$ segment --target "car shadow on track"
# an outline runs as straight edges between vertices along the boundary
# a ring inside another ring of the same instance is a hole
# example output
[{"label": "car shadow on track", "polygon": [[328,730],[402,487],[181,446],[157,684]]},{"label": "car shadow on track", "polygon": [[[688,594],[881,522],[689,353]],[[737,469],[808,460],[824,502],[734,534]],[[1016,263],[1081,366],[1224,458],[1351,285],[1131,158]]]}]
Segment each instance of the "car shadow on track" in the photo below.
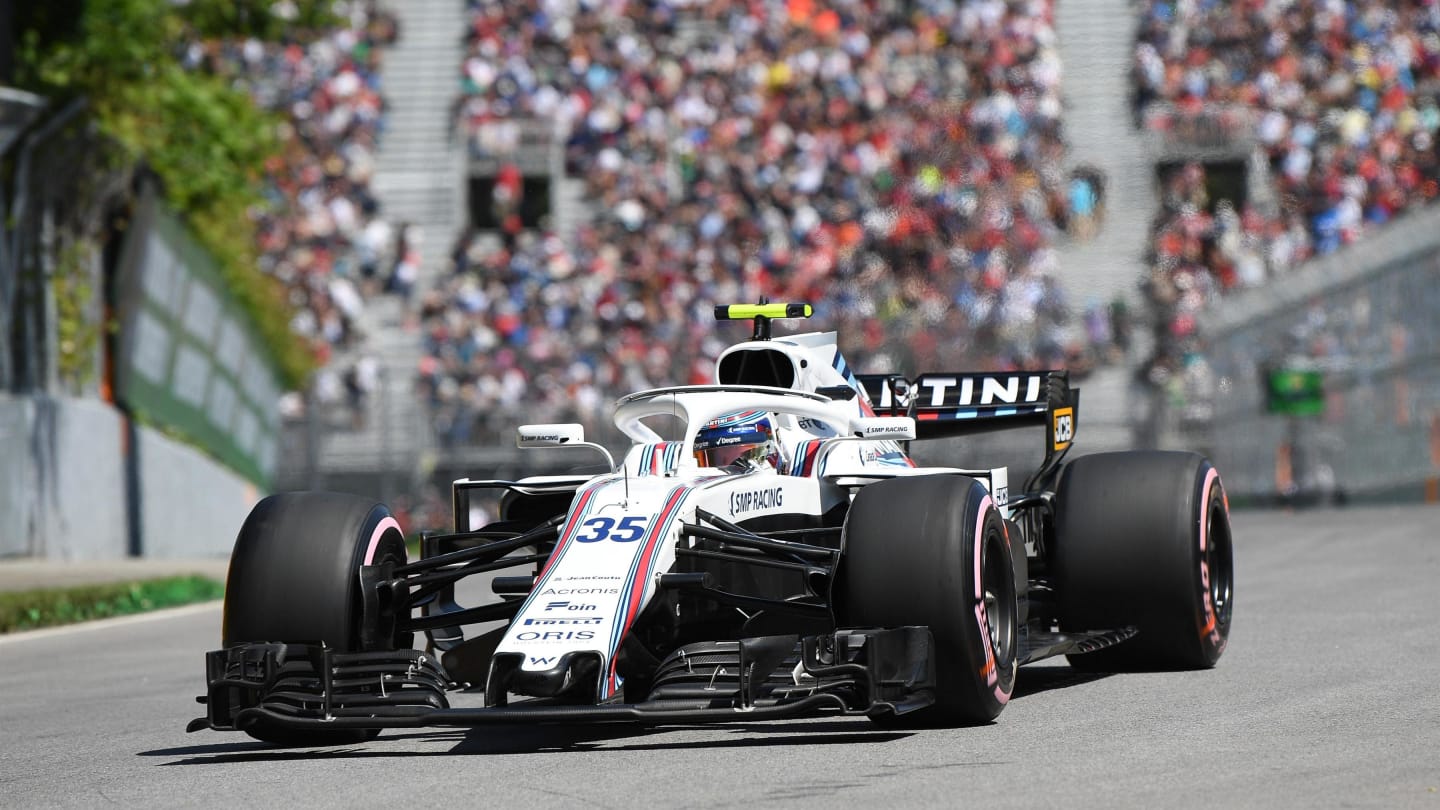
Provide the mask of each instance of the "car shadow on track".
[{"label": "car shadow on track", "polygon": [[1015,688],[1012,693],[1012,699],[1019,699],[1052,690],[1073,687],[1110,677],[1115,673],[1101,672],[1086,672],[1074,669],[1069,666],[1033,666],[1022,667],[1018,670]]},{"label": "car shadow on track", "polygon": [[[601,737],[584,734],[585,729],[565,729],[571,733],[579,732],[572,741],[564,741],[551,729],[524,727],[497,734],[491,729],[472,729],[452,752],[459,754],[504,754],[594,750],[601,748],[613,751],[655,751],[706,748],[739,748],[802,745],[846,745],[889,742],[911,736],[907,733],[879,729],[860,718],[841,720],[775,724],[681,725],[647,729],[633,728],[630,734],[612,734]],[[725,737],[698,739],[686,732],[723,732]]]},{"label": "car shadow on track", "polygon": [[[298,761],[317,759],[584,752],[596,750],[621,751],[655,751],[675,749],[768,747],[798,745],[846,745],[889,742],[908,737],[910,733],[880,729],[859,718],[808,722],[696,725],[645,727],[618,724],[598,726],[493,726],[464,730],[409,731],[401,730],[386,732],[373,743],[325,748],[282,748],[245,738],[231,742],[178,747],[138,752],[137,757],[176,758],[158,765],[210,765],[246,762]],[[693,731],[723,732],[724,736],[696,740]],[[393,746],[398,743],[406,747],[401,751]]]},{"label": "car shadow on track", "polygon": [[[580,726],[506,725],[467,729],[389,730],[374,742],[349,746],[283,748],[241,737],[234,741],[142,751],[136,756],[174,759],[160,765],[206,765],[248,762],[313,760],[317,759],[584,752],[599,750],[624,751],[655,751],[704,748],[756,748],[801,745],[842,745],[887,743],[909,737],[917,732],[884,728],[857,717],[768,723],[686,724],[652,727],[618,724]],[[1012,698],[1018,700],[1048,691],[1073,687],[1110,677],[1112,673],[1082,672],[1067,666],[1021,667]],[[696,731],[723,732],[696,740]]]}]

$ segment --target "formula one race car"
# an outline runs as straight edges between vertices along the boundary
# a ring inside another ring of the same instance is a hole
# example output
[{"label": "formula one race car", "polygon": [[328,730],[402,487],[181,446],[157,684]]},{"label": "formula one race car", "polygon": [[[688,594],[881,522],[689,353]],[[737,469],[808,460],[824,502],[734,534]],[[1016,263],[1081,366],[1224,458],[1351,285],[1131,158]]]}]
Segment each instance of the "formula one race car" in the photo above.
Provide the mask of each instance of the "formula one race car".
[{"label": "formula one race car", "polygon": [[[610,721],[657,724],[846,714],[893,724],[977,724],[995,719],[1011,696],[1019,665],[1062,654],[1086,671],[1211,667],[1225,649],[1232,611],[1232,542],[1227,501],[1217,472],[1201,455],[1175,452],[1120,452],[1062,461],[1076,434],[1079,394],[1061,371],[858,377],[848,369],[831,332],[771,338],[771,319],[810,316],[808,304],[717,306],[717,319],[753,319],[754,337],[725,351],[717,362],[717,384],[650,389],[618,400],[614,422],[633,442],[618,465],[575,424],[520,426],[521,448],[581,448],[606,462],[602,473],[454,482],[455,532],[422,538],[419,560],[410,561],[400,527],[385,506],[353,495],[305,492],[273,495],[259,502],[239,532],[230,565],[221,648],[207,654],[207,713],[189,728],[237,729],[278,744],[332,744],[367,739],[387,727]],[[1044,428],[1046,457],[1019,493],[1012,492],[1006,468],[918,467],[908,453],[911,441],[1023,426]],[[473,504],[489,497],[498,520],[468,526]]]}]

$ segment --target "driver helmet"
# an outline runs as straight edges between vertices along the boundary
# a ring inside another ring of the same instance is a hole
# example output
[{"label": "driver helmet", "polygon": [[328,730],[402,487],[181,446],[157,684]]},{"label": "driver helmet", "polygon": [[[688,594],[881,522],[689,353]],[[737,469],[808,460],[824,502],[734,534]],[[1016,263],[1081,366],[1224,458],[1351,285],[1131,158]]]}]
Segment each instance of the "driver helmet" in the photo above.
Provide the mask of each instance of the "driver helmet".
[{"label": "driver helmet", "polygon": [[746,410],[723,415],[705,424],[697,434],[694,447],[696,461],[701,468],[714,468],[731,466],[746,467],[757,467],[766,462],[777,471],[780,467],[780,455],[772,422],[766,411]]}]

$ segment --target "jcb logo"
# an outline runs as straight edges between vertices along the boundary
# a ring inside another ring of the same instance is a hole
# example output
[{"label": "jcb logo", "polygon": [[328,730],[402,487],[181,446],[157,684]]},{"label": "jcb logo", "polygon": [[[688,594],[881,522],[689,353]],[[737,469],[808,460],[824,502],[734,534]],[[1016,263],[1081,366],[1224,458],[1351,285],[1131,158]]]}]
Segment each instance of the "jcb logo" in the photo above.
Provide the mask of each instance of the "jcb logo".
[{"label": "jcb logo", "polygon": [[1053,413],[1053,450],[1058,451],[1068,448],[1074,436],[1074,420],[1073,407],[1057,408]]}]

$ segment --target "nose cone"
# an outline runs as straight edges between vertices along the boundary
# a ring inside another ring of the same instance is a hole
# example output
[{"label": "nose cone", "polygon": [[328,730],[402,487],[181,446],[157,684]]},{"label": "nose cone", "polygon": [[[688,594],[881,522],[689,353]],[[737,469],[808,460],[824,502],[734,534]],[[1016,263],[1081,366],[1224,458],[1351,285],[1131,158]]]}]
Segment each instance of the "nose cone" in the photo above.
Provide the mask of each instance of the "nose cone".
[{"label": "nose cone", "polygon": [[602,658],[598,652],[568,652],[558,656],[555,664],[547,669],[521,669],[523,657],[517,654],[497,654],[494,659],[486,689],[487,705],[504,705],[506,693],[533,697],[556,698],[572,698],[578,701],[592,702],[598,698]]}]

